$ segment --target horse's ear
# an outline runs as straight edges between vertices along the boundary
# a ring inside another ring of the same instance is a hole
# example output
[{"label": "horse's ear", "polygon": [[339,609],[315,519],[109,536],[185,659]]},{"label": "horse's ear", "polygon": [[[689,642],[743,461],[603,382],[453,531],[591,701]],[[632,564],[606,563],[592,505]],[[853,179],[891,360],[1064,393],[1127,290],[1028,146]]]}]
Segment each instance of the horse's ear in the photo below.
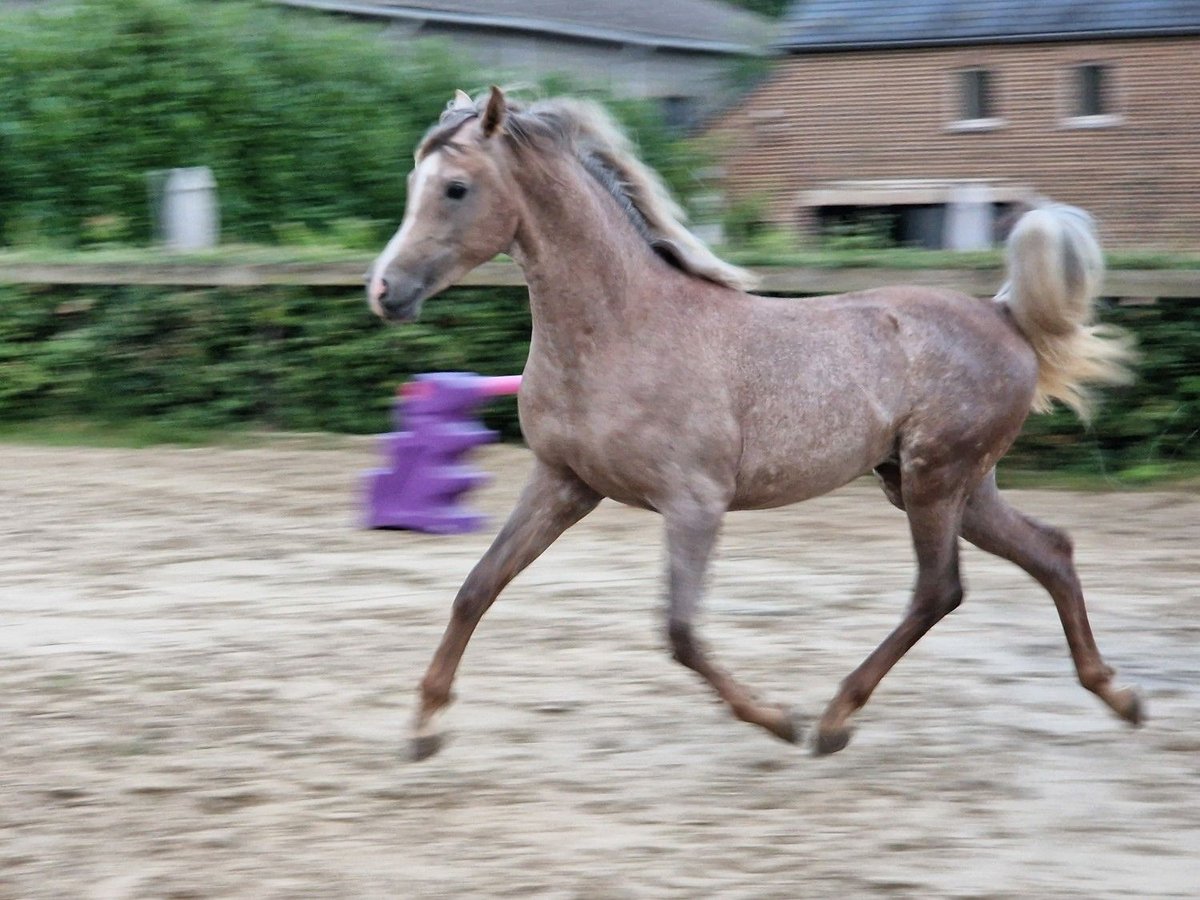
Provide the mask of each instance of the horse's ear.
[{"label": "horse's ear", "polygon": [[453,110],[474,109],[474,103],[469,94],[460,89],[455,91],[455,96],[450,108]]},{"label": "horse's ear", "polygon": [[485,137],[490,137],[500,128],[506,115],[507,109],[505,96],[499,87],[492,85],[490,95],[482,119],[482,130]]}]

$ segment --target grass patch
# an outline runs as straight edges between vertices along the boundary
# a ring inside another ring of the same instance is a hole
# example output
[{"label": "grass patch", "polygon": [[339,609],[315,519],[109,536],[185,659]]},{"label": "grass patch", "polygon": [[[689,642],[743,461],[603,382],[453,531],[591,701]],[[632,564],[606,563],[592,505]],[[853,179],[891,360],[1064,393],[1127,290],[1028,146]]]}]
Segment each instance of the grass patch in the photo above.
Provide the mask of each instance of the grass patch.
[{"label": "grass patch", "polygon": [[218,447],[238,449],[265,447],[323,450],[360,446],[363,441],[373,440],[374,436],[354,435],[329,432],[290,432],[232,428],[200,428],[140,419],[135,419],[119,423],[65,418],[0,423],[0,443],[58,447],[89,447],[131,449],[159,447]]},{"label": "grass patch", "polygon": [[997,471],[997,482],[1001,488],[1089,491],[1104,492],[1118,490],[1124,491],[1162,489],[1200,490],[1200,462],[1194,461],[1150,462],[1113,473],[1088,472],[1072,470],[1048,470],[1006,469],[1002,461]]},{"label": "grass patch", "polygon": [[369,261],[371,254],[364,251],[332,245],[283,245],[227,244],[210,250],[186,252],[175,252],[157,247],[118,246],[83,250],[72,250],[50,247],[11,249],[0,251],[0,265],[38,264],[43,265],[192,265],[205,266],[306,264]]},{"label": "grass patch", "polygon": [[[240,429],[206,429],[165,424],[149,420],[134,420],[118,423],[65,419],[53,419],[0,424],[0,443],[58,447],[89,447],[131,449],[162,447],[215,447],[241,449],[269,447],[285,449],[330,450],[360,446],[375,436],[348,435],[326,432],[280,432]],[[1149,462],[1117,472],[1103,473],[1074,470],[1039,470],[999,467],[998,481],[1001,488],[1090,491],[1169,489],[1200,490],[1200,460]]]},{"label": "grass patch", "polygon": [[87,446],[111,448],[142,448],[167,445],[195,447],[248,442],[251,436],[246,432],[182,427],[145,420],[116,423],[109,423],[70,419],[55,419],[1,423],[0,428],[0,442],[46,446]]}]

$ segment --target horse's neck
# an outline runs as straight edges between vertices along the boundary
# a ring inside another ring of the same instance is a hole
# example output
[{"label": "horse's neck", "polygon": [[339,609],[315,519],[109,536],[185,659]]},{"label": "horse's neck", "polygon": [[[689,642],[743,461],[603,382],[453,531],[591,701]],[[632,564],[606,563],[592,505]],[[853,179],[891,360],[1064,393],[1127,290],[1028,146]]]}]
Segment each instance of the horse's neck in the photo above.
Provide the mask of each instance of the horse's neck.
[{"label": "horse's neck", "polygon": [[605,332],[624,331],[637,316],[640,296],[653,262],[652,252],[614,199],[577,164],[561,160],[551,178],[533,175],[524,177],[525,210],[514,253],[528,281],[535,334],[563,348],[573,347],[582,339],[592,342]]}]

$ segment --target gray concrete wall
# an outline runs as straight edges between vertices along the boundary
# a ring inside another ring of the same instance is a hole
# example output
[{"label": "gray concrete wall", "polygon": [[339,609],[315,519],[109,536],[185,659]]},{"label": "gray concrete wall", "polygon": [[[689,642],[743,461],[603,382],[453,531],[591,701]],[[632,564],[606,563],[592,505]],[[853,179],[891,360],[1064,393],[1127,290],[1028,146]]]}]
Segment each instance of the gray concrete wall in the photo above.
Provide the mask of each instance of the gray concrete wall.
[{"label": "gray concrete wall", "polygon": [[399,23],[388,27],[387,32],[394,40],[405,42],[420,37],[441,39],[470,61],[502,75],[510,75],[514,80],[564,74],[586,86],[601,87],[617,96],[665,101],[687,108],[686,119],[695,120],[726,103],[730,89],[730,73],[737,60],[728,56],[584,41],[573,38],[427,24],[419,29]]}]

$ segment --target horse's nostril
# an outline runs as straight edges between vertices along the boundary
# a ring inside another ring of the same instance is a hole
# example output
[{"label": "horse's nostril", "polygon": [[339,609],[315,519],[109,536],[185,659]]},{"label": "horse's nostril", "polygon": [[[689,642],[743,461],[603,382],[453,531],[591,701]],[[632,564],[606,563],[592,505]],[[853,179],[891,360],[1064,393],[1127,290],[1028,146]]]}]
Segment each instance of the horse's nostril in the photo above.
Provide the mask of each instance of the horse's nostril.
[{"label": "horse's nostril", "polygon": [[373,303],[383,303],[389,292],[389,284],[387,280],[382,278],[374,279],[370,280],[368,288],[368,296]]}]

